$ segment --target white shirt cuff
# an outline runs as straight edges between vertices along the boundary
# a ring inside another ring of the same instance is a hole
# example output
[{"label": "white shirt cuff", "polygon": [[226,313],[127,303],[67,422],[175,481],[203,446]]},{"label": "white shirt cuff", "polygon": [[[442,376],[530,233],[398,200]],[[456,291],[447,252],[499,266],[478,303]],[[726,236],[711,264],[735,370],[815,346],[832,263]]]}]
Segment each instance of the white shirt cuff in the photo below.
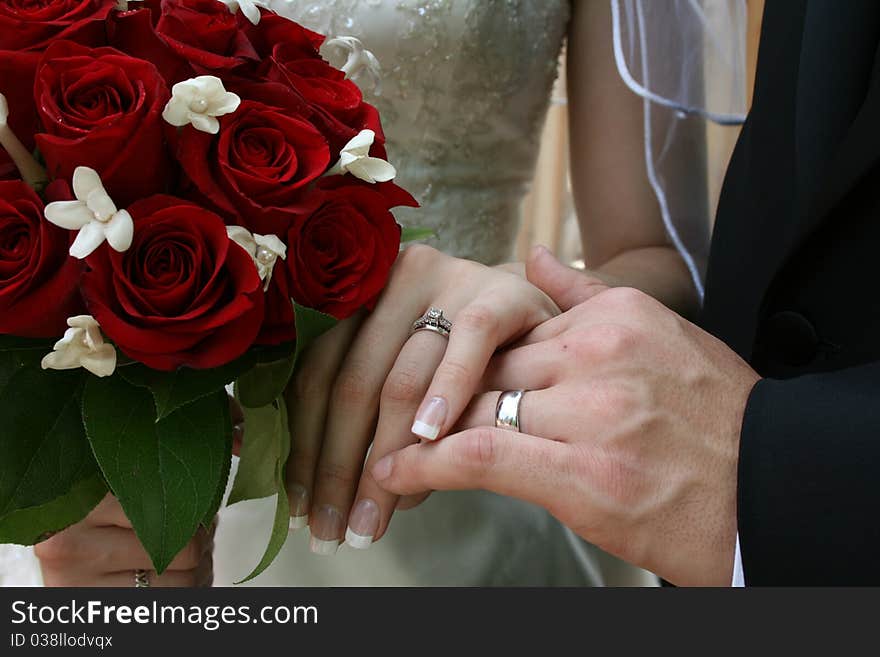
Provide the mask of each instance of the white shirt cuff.
[{"label": "white shirt cuff", "polygon": [[737,532],[734,565],[732,582],[731,587],[745,587],[745,581],[741,553],[739,536]]}]

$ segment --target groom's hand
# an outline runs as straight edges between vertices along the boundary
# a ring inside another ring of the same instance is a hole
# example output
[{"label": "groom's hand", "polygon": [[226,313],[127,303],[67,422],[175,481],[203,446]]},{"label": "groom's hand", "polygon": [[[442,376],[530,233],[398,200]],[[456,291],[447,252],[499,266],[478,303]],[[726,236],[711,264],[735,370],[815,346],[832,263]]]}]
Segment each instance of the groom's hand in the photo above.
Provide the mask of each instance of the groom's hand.
[{"label": "groom's hand", "polygon": [[[541,251],[529,262],[528,277],[568,312],[541,325],[514,348],[495,357],[483,382],[486,393],[474,399],[458,428],[460,432],[437,443],[411,446],[377,463],[372,474],[385,487],[400,495],[422,490],[484,488],[541,504],[584,538],[675,583],[729,585],[732,571],[736,528],[736,490],[739,437],[745,404],[758,375],[725,345],[642,293],[627,288],[608,289],[582,279]],[[501,390],[527,389],[520,408],[522,434],[494,429],[495,404]]]}]

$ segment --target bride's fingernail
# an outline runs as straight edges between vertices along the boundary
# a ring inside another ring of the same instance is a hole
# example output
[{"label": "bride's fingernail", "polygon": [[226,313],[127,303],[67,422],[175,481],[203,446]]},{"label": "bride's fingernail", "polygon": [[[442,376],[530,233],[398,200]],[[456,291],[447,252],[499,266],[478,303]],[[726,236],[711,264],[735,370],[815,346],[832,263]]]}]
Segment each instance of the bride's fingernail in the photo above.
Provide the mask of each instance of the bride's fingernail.
[{"label": "bride's fingernail", "polygon": [[417,413],[412,429],[412,433],[425,439],[432,441],[437,439],[439,435],[443,424],[446,418],[448,406],[446,400],[440,397],[434,397],[424,402]]},{"label": "bride's fingernail", "polygon": [[344,526],[344,520],[340,511],[334,507],[325,504],[315,512],[311,525],[310,549],[313,553],[326,556],[336,554]]},{"label": "bride's fingernail", "polygon": [[289,531],[295,531],[304,528],[308,525],[309,497],[309,492],[305,487],[299,484],[292,484],[288,491],[288,496],[291,512],[291,517],[289,523]]},{"label": "bride's fingernail", "polygon": [[368,549],[372,543],[379,527],[380,513],[378,505],[372,499],[363,499],[356,506],[350,517],[345,539],[347,544],[356,549]]}]

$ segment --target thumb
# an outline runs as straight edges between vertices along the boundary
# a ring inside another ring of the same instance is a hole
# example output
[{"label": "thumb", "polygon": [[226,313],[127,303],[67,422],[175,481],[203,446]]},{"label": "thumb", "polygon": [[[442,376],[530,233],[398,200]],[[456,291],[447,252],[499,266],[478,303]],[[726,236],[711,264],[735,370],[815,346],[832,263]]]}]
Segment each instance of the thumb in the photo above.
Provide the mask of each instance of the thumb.
[{"label": "thumb", "polygon": [[547,248],[542,246],[537,246],[533,250],[526,264],[526,277],[529,282],[547,294],[557,305],[564,312],[607,289],[608,285],[598,278],[566,266],[559,262]]}]

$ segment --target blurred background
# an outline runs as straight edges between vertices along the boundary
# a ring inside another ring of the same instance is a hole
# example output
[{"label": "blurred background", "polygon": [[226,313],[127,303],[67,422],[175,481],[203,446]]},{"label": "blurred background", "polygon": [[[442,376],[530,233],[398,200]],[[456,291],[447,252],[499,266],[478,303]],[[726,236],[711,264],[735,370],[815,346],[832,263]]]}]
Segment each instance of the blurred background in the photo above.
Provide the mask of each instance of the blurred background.
[{"label": "blurred background", "polygon": [[[560,70],[543,134],[542,146],[532,190],[524,203],[524,218],[517,245],[517,260],[524,260],[532,246],[539,244],[549,247],[565,262],[582,266],[580,237],[572,201],[568,171],[569,151],[565,59],[564,53],[560,63]],[[706,130],[709,197],[712,201],[713,217],[727,165],[739,133],[737,127],[725,127],[709,124]],[[747,54],[749,75],[748,88],[750,101],[754,78],[761,21],[765,0],[747,0],[749,25]]]}]

